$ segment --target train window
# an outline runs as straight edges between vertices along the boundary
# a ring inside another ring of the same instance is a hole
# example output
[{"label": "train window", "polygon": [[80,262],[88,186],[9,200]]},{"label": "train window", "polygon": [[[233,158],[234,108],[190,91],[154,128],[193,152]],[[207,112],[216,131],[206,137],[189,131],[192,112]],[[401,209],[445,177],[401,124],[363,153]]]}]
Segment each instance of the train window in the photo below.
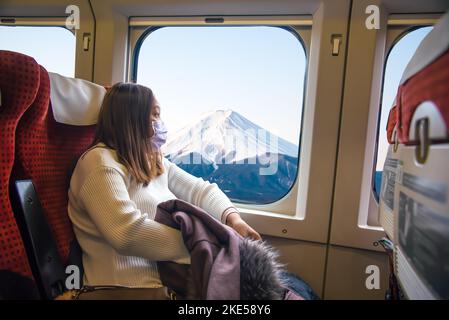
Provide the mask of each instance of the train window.
[{"label": "train window", "polygon": [[431,31],[433,27],[422,27],[408,32],[399,39],[391,49],[387,59],[385,68],[379,126],[378,131],[377,156],[375,163],[373,190],[377,200],[380,192],[382,173],[384,163],[388,148],[388,144],[386,136],[386,128],[389,112],[394,100],[402,74],[417,48],[425,36]]},{"label": "train window", "polygon": [[0,50],[8,50],[22,53],[32,57],[48,71],[58,73],[65,76],[74,77],[75,71],[75,35],[68,30],[62,27],[34,26],[0,26]]},{"label": "train window", "polygon": [[284,197],[293,186],[298,175],[301,125],[305,74],[306,70],[306,53],[298,34],[286,28],[263,26],[204,26],[182,27],[174,26],[154,29],[143,35],[135,54],[134,77],[137,82],[152,88],[161,106],[161,115],[169,130],[168,139],[163,149],[165,156],[190,173],[216,183],[234,202],[252,204],[265,204],[274,202]]}]

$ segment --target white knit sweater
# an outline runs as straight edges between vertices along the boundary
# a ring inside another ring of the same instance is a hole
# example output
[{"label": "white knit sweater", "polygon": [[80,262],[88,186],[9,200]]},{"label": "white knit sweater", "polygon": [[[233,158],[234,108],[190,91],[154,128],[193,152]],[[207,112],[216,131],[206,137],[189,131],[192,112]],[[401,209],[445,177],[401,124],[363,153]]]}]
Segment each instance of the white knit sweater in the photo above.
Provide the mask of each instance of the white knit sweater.
[{"label": "white knit sweater", "polygon": [[154,221],[157,205],[161,202],[176,198],[182,199],[200,207],[218,219],[222,219],[222,213],[233,204],[217,186],[187,173],[164,158],[165,173],[152,180],[146,187],[132,179],[126,168],[118,162],[116,152],[100,144],[88,151],[78,161],[70,182],[68,212],[74,227],[74,231],[83,253],[84,283],[88,285],[119,285],[131,287],[159,287],[161,284],[155,261],[174,261],[182,263],[190,263],[190,258],[179,231]]}]

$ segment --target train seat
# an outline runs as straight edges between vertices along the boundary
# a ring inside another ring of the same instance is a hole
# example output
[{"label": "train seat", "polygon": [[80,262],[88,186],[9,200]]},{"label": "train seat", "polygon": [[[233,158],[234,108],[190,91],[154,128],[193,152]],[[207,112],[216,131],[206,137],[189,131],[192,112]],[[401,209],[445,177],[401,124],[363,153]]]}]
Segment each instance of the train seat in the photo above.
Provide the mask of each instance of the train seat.
[{"label": "train seat", "polygon": [[6,283],[16,286],[20,281],[30,282],[32,274],[20,232],[14,216],[9,197],[9,183],[15,159],[15,142],[18,122],[35,99],[39,86],[39,66],[33,58],[15,52],[0,50],[0,160],[0,262],[0,298],[26,298],[26,296],[19,294],[19,290],[15,287],[17,294],[9,295],[11,289]]},{"label": "train seat", "polygon": [[[76,264],[80,266],[79,250],[67,212],[68,198],[67,194],[71,173],[78,158],[88,147],[92,143],[95,129],[95,121],[86,125],[78,125],[61,123],[70,118],[68,107],[79,106],[84,95],[76,85],[81,80],[73,79],[60,84],[57,80],[65,81],[58,75],[48,73],[41,65],[40,70],[40,85],[39,92],[34,102],[24,115],[17,126],[16,153],[17,171],[14,175],[20,179],[16,187],[16,193],[23,196],[35,190],[37,197],[38,204],[33,214],[42,213],[43,219],[48,226],[53,240],[45,239],[40,239],[41,243],[55,244],[57,253],[53,255],[54,260],[60,259],[63,266],[70,264]],[[61,288],[49,288],[50,284],[43,279],[44,298],[53,298],[60,293]],[[50,267],[45,261],[45,257],[38,256],[47,252],[34,252],[38,269],[42,271]],[[24,223],[31,222],[29,213],[23,211],[27,206],[18,200],[22,207],[18,206],[18,211],[24,214]],[[38,232],[33,232],[34,225],[27,225],[29,234],[39,236]],[[32,183],[32,187],[25,185],[23,179],[29,179]],[[61,272],[57,262],[53,267]],[[51,273],[43,276],[52,277]]]},{"label": "train seat", "polygon": [[387,129],[387,134],[390,144],[384,167],[381,192],[380,211],[380,221],[395,244],[395,271],[407,296],[412,299],[449,298],[448,278],[449,252],[447,245],[449,238],[449,94],[447,87],[449,80],[449,12],[436,25],[422,42],[404,71],[398,90],[394,107],[390,113]]}]

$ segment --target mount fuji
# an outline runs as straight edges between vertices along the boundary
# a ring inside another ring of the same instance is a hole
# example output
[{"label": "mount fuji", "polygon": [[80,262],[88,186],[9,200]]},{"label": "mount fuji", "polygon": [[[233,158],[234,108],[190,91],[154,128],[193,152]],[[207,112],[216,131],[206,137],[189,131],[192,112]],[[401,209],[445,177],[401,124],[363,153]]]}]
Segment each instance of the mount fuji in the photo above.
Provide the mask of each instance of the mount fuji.
[{"label": "mount fuji", "polygon": [[228,109],[213,111],[205,114],[197,120],[178,131],[168,139],[162,150],[167,158],[189,173],[202,178],[218,185],[223,192],[232,200],[245,203],[268,203],[278,200],[288,192],[292,186],[297,175],[299,150],[298,146],[269,132],[233,110]]}]

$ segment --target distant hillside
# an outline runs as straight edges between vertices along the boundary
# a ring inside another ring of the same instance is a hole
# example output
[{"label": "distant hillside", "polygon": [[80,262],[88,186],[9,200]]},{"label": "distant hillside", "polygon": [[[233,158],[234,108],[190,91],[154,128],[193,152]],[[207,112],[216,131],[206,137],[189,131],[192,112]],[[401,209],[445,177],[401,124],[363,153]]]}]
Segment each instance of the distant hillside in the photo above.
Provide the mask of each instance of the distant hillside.
[{"label": "distant hillside", "polygon": [[[265,130],[236,112],[231,110],[219,110],[205,115],[196,122],[180,130],[168,140],[163,150],[166,157],[188,172],[194,175],[216,183],[232,200],[245,203],[267,203],[275,201],[282,197],[292,187],[298,168],[298,146],[291,143]],[[275,174],[261,175],[261,169],[268,167],[269,159],[271,168],[276,168]]]}]

